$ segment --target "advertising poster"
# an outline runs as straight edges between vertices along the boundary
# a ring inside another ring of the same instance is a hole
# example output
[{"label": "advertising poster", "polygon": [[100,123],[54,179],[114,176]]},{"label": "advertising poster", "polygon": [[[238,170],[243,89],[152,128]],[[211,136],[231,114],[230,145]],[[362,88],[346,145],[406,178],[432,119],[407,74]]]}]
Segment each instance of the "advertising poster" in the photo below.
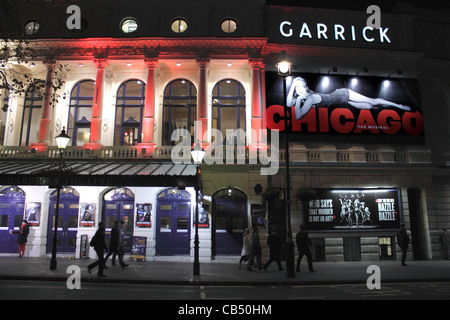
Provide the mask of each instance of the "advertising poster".
[{"label": "advertising poster", "polygon": [[258,226],[263,228],[267,228],[267,225],[266,214],[264,205],[260,204],[251,204],[250,208],[251,212],[252,226]]},{"label": "advertising poster", "polygon": [[136,206],[136,227],[141,228],[150,228],[152,225],[152,217],[151,213],[152,209],[152,204],[150,203],[137,203]]},{"label": "advertising poster", "polygon": [[[209,228],[210,224],[209,219],[209,204],[200,204],[200,202],[198,207],[199,213],[198,212],[199,217],[199,222],[198,227],[201,228]],[[196,225],[195,217],[196,218],[195,213],[194,212],[194,222],[193,227],[197,226]]]},{"label": "advertising poster", "polygon": [[314,231],[359,231],[382,230],[392,230],[399,229],[402,214],[400,202],[400,191],[397,189],[363,189],[357,190],[335,189],[316,189],[315,194],[310,201],[305,202],[304,209],[304,224],[307,230]]},{"label": "advertising poster", "polygon": [[138,236],[133,236],[132,242],[131,257],[133,259],[145,260],[146,254],[146,249],[147,239],[146,237]]},{"label": "advertising poster", "polygon": [[95,203],[81,203],[80,206],[80,227],[95,227],[95,223],[96,205]]},{"label": "advertising poster", "polygon": [[40,225],[41,207],[41,203],[39,202],[31,202],[26,204],[25,214],[25,218],[23,219],[27,220],[29,225],[32,226],[38,226]]},{"label": "advertising poster", "polygon": [[394,137],[402,137],[397,140],[403,143],[407,142],[423,143],[424,127],[423,118],[420,108],[420,102],[418,80],[414,79],[387,78],[377,77],[346,75],[330,75],[306,73],[296,73],[286,79],[286,101],[284,101],[283,80],[276,72],[266,72],[267,107],[266,111],[267,121],[267,128],[271,130],[277,129],[281,132],[285,131],[284,106],[288,106],[287,130],[294,138],[300,135],[304,136],[331,135],[338,137],[339,141],[349,138],[365,141],[370,137],[371,141],[380,141],[388,138],[391,143]]}]

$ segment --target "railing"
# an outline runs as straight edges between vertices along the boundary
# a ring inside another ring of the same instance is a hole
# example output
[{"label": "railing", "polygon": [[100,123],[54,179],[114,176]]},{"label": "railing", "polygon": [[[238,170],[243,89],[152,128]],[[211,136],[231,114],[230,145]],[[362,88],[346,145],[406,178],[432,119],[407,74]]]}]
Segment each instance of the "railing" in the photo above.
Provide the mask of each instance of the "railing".
[{"label": "railing", "polygon": [[[337,149],[333,146],[326,146],[322,148],[314,149],[308,149],[304,145],[294,144],[290,150],[290,162],[295,163],[348,163],[385,164],[390,163],[407,165],[410,164],[431,164],[431,151],[424,147],[413,147],[399,151],[389,148],[370,150],[366,150],[360,146],[343,150]],[[69,160],[87,160],[91,159],[108,160],[140,159],[171,160],[174,146],[163,146],[157,147],[151,152],[141,152],[138,148],[131,146],[103,146],[96,150],[85,149],[82,147],[68,147],[62,151],[64,159]],[[55,159],[61,157],[61,152],[56,146],[49,146],[45,152],[39,152],[29,147],[16,147],[0,146],[0,159],[27,159],[40,158]],[[223,163],[227,163],[226,159],[240,160],[245,159],[247,164],[251,154],[247,147],[239,147],[229,148],[225,147],[213,149],[210,154],[216,159],[223,159]],[[285,157],[284,149],[279,150],[279,161],[284,161]],[[183,155],[183,152],[179,152],[177,156],[190,159],[189,155]],[[267,154],[270,157],[272,153],[269,147]],[[258,159],[263,156],[258,152]],[[264,151],[263,155],[267,155]]]}]

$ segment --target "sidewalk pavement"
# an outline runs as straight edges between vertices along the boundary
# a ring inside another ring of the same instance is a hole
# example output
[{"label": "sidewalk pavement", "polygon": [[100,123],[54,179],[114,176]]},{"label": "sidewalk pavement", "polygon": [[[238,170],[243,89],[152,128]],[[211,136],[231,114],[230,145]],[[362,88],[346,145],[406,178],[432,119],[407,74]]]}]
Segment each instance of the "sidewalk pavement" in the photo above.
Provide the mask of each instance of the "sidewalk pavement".
[{"label": "sidewalk pavement", "polygon": [[91,259],[85,260],[79,259],[57,258],[57,270],[49,270],[50,258],[26,258],[0,257],[0,280],[25,280],[66,281],[72,272],[67,272],[69,266],[74,265],[81,267],[81,282],[118,283],[181,285],[299,285],[366,284],[367,279],[373,274],[366,269],[371,265],[376,265],[380,267],[381,275],[381,283],[406,282],[450,282],[450,261],[437,261],[433,260],[419,261],[407,261],[408,266],[401,266],[399,261],[330,262],[314,262],[314,267],[317,272],[308,272],[306,261],[302,261],[301,272],[296,274],[296,278],[288,278],[285,271],[278,271],[276,263],[272,263],[266,271],[247,271],[245,263],[240,270],[236,263],[211,261],[213,262],[200,262],[200,275],[193,276],[193,262],[165,261],[126,261],[130,265],[123,270],[118,266],[111,266],[111,259],[108,260],[104,278],[97,277],[97,269],[92,269],[92,274],[88,273],[87,265],[95,261]]}]

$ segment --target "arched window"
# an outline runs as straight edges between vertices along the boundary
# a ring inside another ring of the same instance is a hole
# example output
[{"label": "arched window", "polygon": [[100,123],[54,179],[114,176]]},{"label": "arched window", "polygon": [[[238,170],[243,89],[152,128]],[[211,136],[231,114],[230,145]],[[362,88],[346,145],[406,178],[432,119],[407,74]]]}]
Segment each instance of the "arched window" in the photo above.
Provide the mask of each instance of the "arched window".
[{"label": "arched window", "polygon": [[141,142],[143,112],[145,103],[145,83],[139,80],[133,79],[125,82],[121,85],[118,91],[116,102],[115,132],[114,141],[114,145],[119,145],[132,146]]},{"label": "arched window", "polygon": [[89,142],[93,101],[95,89],[95,81],[91,80],[85,80],[79,82],[73,87],[70,98],[69,115],[67,130],[68,135],[72,137],[72,146],[81,146]]},{"label": "arched window", "polygon": [[197,91],[194,85],[190,81],[183,79],[178,79],[169,83],[164,90],[163,115],[162,138],[162,145],[175,145],[177,141],[171,141],[172,132],[177,129],[185,129],[189,131],[191,135],[191,139],[193,139],[194,133],[194,122],[196,119]]},{"label": "arched window", "polygon": [[43,96],[39,89],[35,89],[35,86],[30,86],[26,92],[23,111],[21,127],[20,138],[20,146],[29,146],[30,144],[38,142],[41,114]]},{"label": "arched window", "polygon": [[[212,128],[220,130],[224,136],[224,143],[233,142],[228,140],[231,138],[226,136],[226,129],[236,130],[239,129],[246,130],[246,111],[245,107],[246,105],[245,90],[241,83],[235,80],[229,79],[224,79],[216,84],[213,90],[212,99]],[[238,138],[243,145],[245,145],[245,134],[243,137],[239,136]]]}]

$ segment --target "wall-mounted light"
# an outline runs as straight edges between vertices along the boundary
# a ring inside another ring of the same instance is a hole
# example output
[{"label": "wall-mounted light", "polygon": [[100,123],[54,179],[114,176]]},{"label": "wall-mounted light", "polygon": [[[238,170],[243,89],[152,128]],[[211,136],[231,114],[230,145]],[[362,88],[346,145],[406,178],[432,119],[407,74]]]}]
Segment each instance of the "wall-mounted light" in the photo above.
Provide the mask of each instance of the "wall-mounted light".
[{"label": "wall-mounted light", "polygon": [[338,70],[339,69],[335,66],[331,67],[328,71],[328,74],[330,74],[330,72],[337,72]]},{"label": "wall-mounted light", "polygon": [[390,77],[395,74],[402,75],[403,73],[404,72],[400,69],[396,69],[396,70],[392,72],[392,73],[387,76]]},{"label": "wall-mounted light", "polygon": [[30,65],[31,68],[34,68],[35,67],[35,63],[33,61]]},{"label": "wall-mounted light", "polygon": [[364,66],[362,69],[356,72],[356,75],[358,75],[362,72],[367,73],[369,69],[368,68],[367,66]]},{"label": "wall-mounted light", "polygon": [[181,62],[177,62],[176,64],[178,67],[181,66]]}]

